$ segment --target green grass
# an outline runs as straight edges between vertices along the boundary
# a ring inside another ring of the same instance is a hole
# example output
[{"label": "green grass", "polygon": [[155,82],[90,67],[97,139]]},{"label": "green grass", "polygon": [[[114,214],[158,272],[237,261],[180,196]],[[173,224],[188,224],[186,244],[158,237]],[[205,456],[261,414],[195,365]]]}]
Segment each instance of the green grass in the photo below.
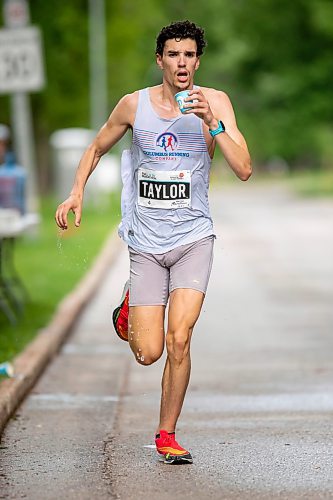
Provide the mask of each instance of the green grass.
[{"label": "green grass", "polygon": [[27,343],[35,336],[39,329],[47,325],[57,305],[72,289],[88,269],[101,248],[104,241],[120,220],[120,211],[119,194],[111,196],[109,200],[99,207],[88,206],[84,208],[82,220],[80,228],[74,228],[73,219],[68,231],[60,231],[54,223],[54,214],[57,203],[49,199],[42,201],[41,214],[42,220],[36,237],[26,236],[21,238],[16,242],[14,256],[15,267],[29,294],[29,300],[25,305],[23,314],[20,318],[17,325],[11,326],[0,310],[0,363],[11,359],[24,348]]},{"label": "green grass", "polygon": [[297,172],[290,174],[288,181],[292,187],[298,193],[303,196],[318,197],[322,196],[329,197],[333,197],[333,169],[329,170],[315,170],[309,171]]},{"label": "green grass", "polygon": [[266,172],[254,173],[252,180],[252,182],[261,183],[280,184],[292,189],[297,194],[304,197],[333,197],[333,169],[329,170],[321,169],[323,170],[315,169],[312,170],[308,169],[294,171],[276,174]]},{"label": "green grass", "polygon": [[[330,169],[311,169],[298,170],[290,172],[285,172],[271,173],[267,171],[257,170],[254,164],[254,170],[249,182],[252,184],[265,183],[285,185],[293,190],[298,194],[305,197],[333,197],[333,167]],[[211,187],[217,187],[221,186],[223,187],[236,184],[240,182],[230,168],[226,166],[224,162],[215,162],[213,166],[211,174]]]}]

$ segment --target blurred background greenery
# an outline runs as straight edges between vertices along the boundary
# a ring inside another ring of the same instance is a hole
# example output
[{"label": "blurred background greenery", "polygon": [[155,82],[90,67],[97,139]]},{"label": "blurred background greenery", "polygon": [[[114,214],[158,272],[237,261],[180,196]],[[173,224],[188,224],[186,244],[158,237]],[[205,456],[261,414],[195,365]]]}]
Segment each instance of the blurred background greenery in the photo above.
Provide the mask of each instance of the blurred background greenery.
[{"label": "blurred background greenery", "polygon": [[[156,0],[106,0],[106,6],[109,108],[106,112],[105,118],[122,95],[143,87],[160,83],[161,76],[154,59],[155,37],[161,27],[172,21],[189,18],[205,28],[208,45],[197,74],[196,83],[225,90],[233,102],[240,127],[247,139],[256,165],[261,166],[277,157],[283,158],[292,168],[305,167],[316,169],[330,167],[333,151],[333,2],[329,0],[235,0],[198,0],[194,3],[188,0],[163,2]],[[45,90],[32,96],[33,115],[38,147],[39,170],[43,189],[50,187],[51,180],[48,138],[53,130],[68,127],[89,127],[88,0],[73,0],[66,2],[34,0],[30,5],[32,23],[40,26],[43,33],[46,60],[47,84]],[[2,120],[9,121],[9,105],[7,96],[0,96]]]},{"label": "blurred background greenery", "polygon": [[[106,0],[108,107],[105,111],[105,120],[116,103],[126,93],[161,82],[161,75],[155,63],[155,38],[161,27],[175,20],[190,19],[205,28],[208,45],[196,77],[196,83],[226,91],[233,102],[239,126],[246,138],[252,155],[256,176],[264,178],[273,171],[283,171],[288,180],[296,178],[298,189],[307,194],[333,194],[333,98],[333,0],[212,0],[180,1],[140,0]],[[72,0],[68,2],[36,0],[30,2],[31,22],[41,28],[43,35],[47,82],[45,89],[31,96],[37,152],[39,185],[43,198],[42,206],[43,226],[37,243],[30,239],[19,240],[16,251],[17,268],[30,289],[31,301],[27,306],[25,318],[13,329],[0,316],[0,326],[4,333],[0,338],[1,357],[10,357],[20,350],[39,327],[46,323],[58,301],[84,273],[90,258],[97,253],[103,239],[119,218],[119,197],[115,196],[110,205],[87,211],[85,235],[76,230],[77,240],[70,244],[71,235],[64,246],[67,257],[59,247],[59,237],[53,221],[53,211],[58,201],[46,197],[52,195],[53,177],[49,137],[57,129],[90,126],[89,89],[88,0]],[[0,95],[1,122],[10,123],[10,96]],[[55,272],[49,279],[50,261]],[[93,224],[98,213],[101,224]],[[111,220],[108,215],[110,208],[115,217]]]}]

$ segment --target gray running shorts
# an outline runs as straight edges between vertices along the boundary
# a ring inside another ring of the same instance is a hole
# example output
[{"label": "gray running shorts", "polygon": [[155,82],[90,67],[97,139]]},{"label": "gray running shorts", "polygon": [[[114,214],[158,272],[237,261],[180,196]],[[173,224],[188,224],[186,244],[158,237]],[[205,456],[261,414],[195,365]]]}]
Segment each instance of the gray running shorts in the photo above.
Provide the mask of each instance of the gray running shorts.
[{"label": "gray running shorts", "polygon": [[155,254],[140,252],[129,247],[130,263],[130,285],[129,306],[152,305],[167,305],[169,295],[174,289],[181,288],[187,288],[197,290],[205,294],[208,285],[213,259],[213,249],[215,236],[211,235],[190,244],[182,245],[163,254]]}]

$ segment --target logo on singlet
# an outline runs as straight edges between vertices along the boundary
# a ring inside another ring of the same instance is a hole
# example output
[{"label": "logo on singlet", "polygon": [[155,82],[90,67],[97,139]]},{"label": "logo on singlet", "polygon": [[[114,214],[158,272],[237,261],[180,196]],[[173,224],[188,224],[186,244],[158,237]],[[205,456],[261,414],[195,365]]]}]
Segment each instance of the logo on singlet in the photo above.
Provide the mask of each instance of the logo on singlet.
[{"label": "logo on singlet", "polygon": [[164,152],[168,152],[175,151],[178,147],[178,139],[176,135],[170,132],[164,132],[158,136],[156,142],[156,146],[162,148]]}]

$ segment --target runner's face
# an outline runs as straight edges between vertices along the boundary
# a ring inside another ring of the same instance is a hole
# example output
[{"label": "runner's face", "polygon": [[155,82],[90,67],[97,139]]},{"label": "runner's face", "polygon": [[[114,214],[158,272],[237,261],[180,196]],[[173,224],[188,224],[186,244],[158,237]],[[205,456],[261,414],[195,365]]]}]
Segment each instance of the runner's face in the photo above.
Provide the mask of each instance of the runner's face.
[{"label": "runner's face", "polygon": [[197,46],[195,40],[189,39],[183,39],[178,41],[175,39],[170,39],[165,42],[163,56],[157,55],[157,64],[163,71],[163,79],[179,91],[187,89],[192,87],[194,74],[199,66],[199,57],[196,56]]}]

